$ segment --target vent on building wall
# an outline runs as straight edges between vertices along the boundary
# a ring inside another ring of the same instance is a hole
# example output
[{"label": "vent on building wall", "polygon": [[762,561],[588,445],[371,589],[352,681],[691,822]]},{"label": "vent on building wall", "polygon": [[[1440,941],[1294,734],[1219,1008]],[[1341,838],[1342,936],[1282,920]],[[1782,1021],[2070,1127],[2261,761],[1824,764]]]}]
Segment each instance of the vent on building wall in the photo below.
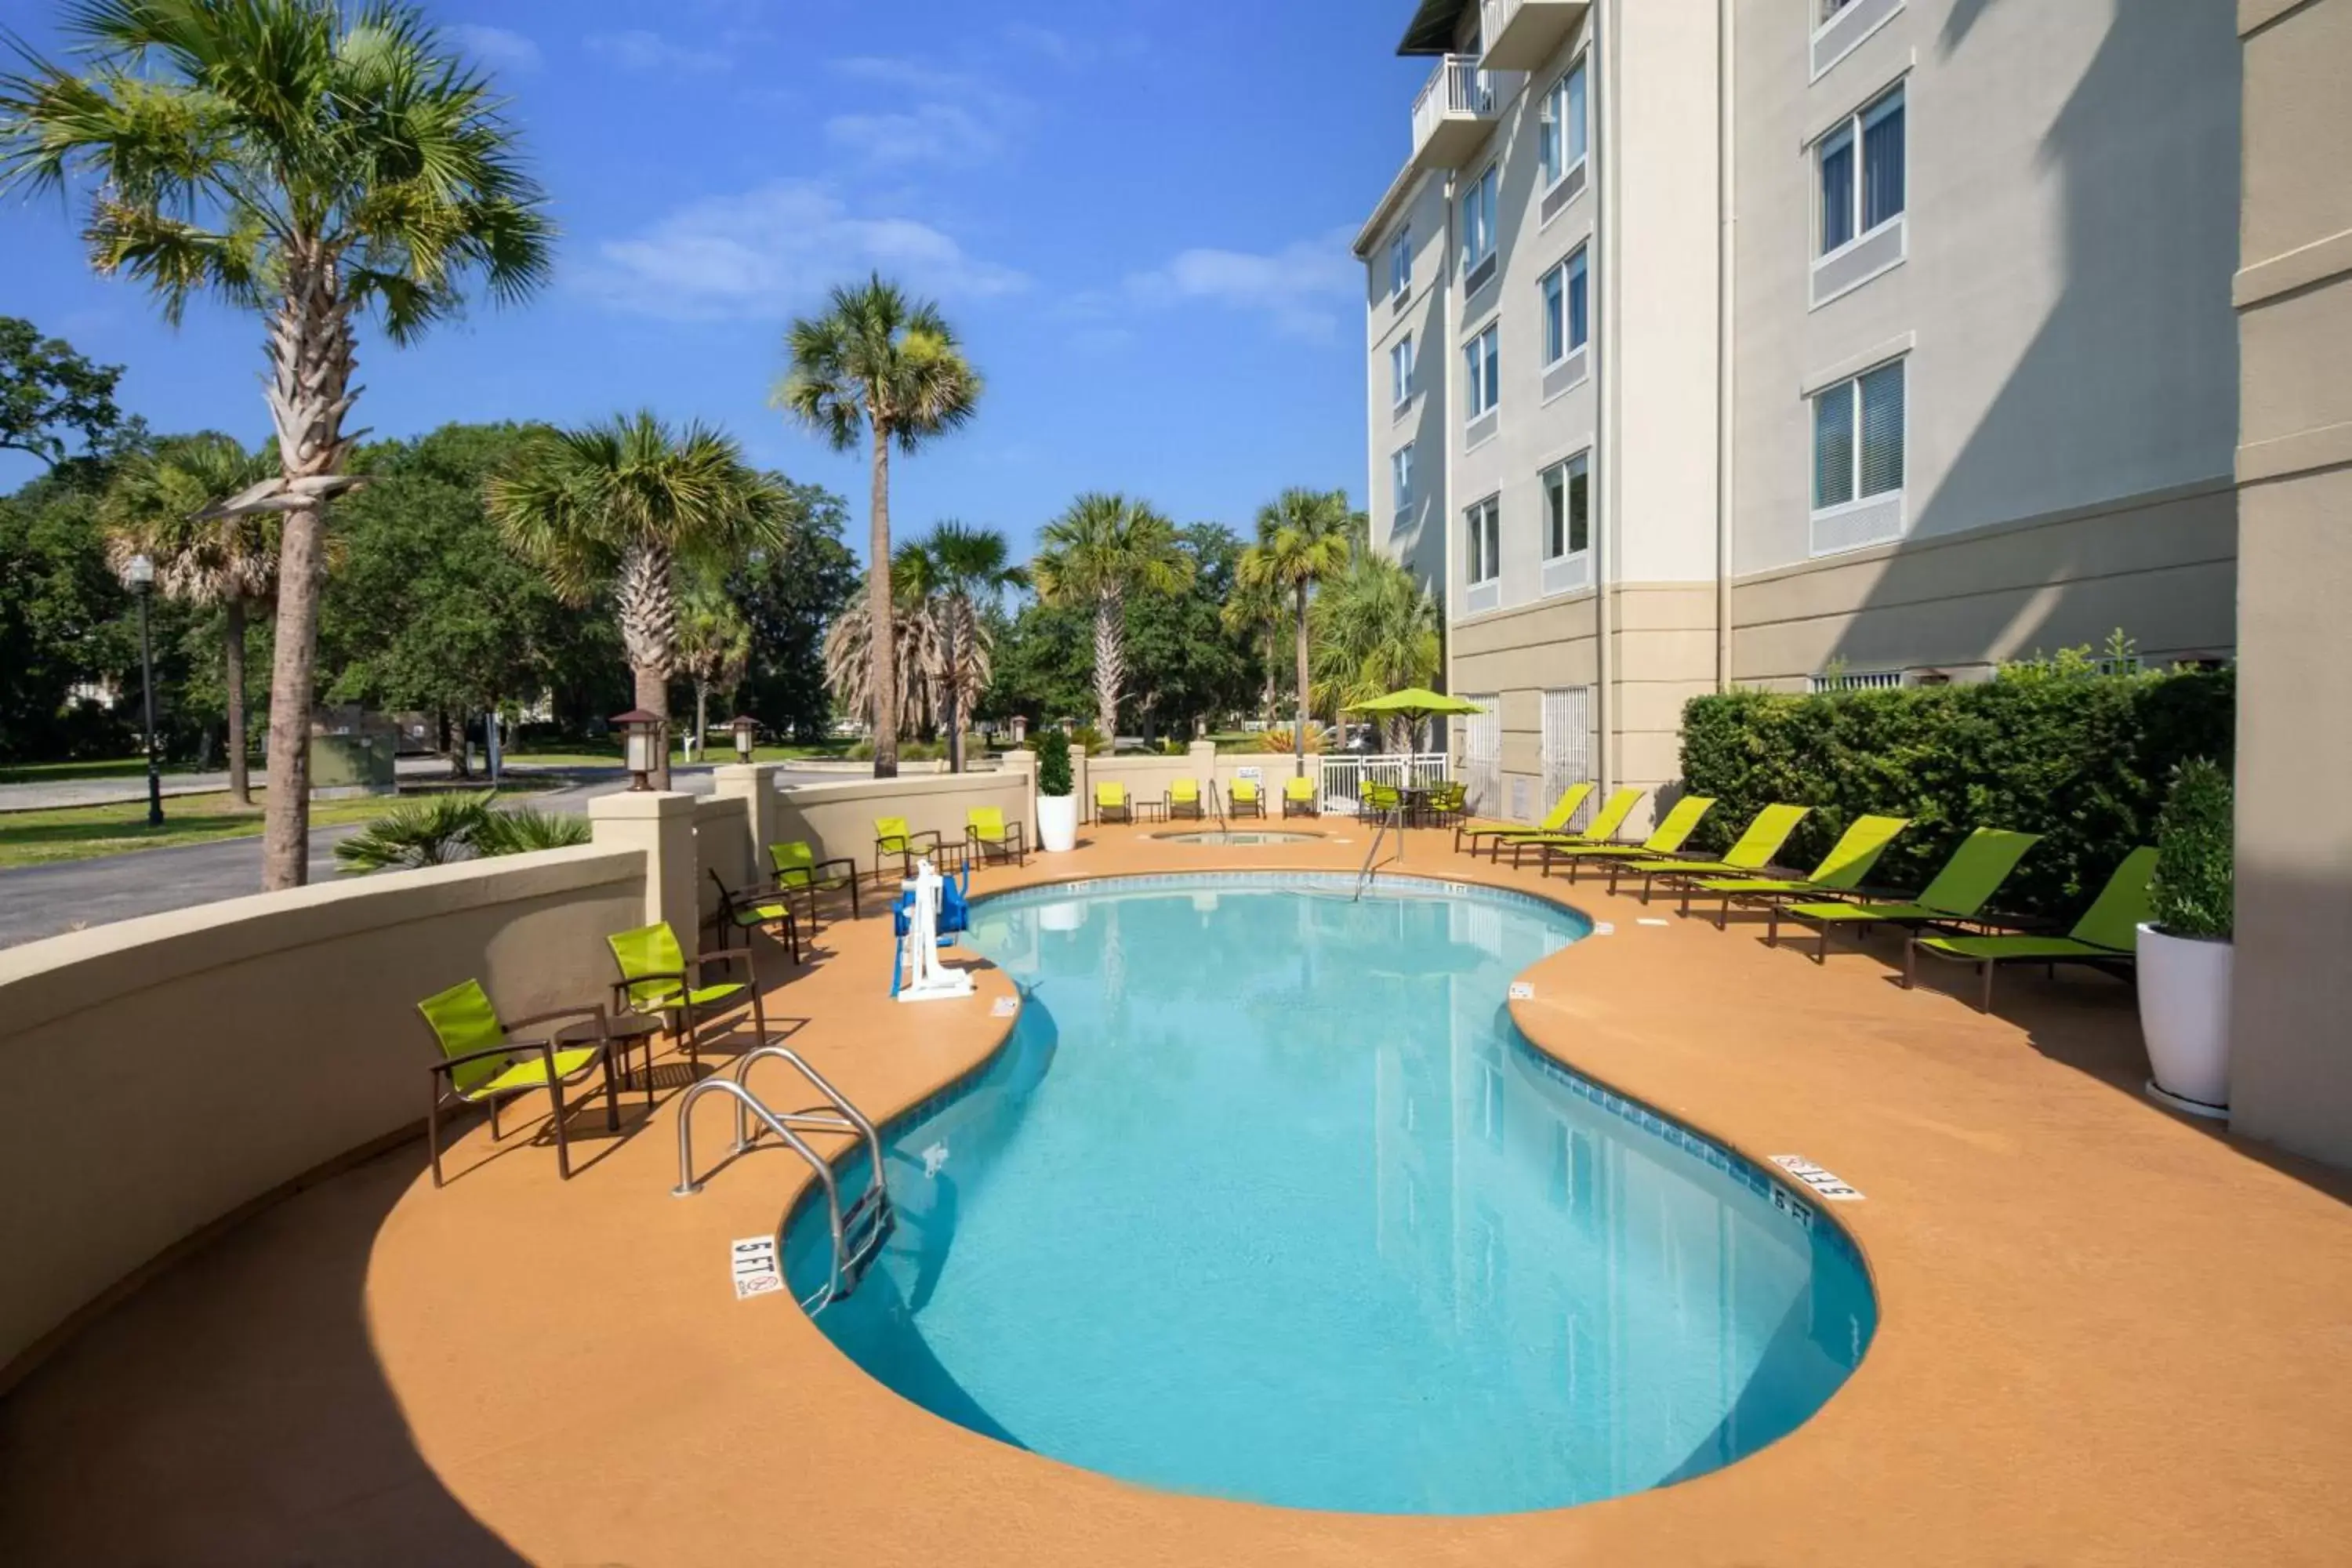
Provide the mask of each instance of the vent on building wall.
[{"label": "vent on building wall", "polygon": [[1815,694],[1865,689],[1900,689],[1906,684],[1905,672],[1899,669],[1876,671],[1828,671],[1809,677],[1809,689]]}]

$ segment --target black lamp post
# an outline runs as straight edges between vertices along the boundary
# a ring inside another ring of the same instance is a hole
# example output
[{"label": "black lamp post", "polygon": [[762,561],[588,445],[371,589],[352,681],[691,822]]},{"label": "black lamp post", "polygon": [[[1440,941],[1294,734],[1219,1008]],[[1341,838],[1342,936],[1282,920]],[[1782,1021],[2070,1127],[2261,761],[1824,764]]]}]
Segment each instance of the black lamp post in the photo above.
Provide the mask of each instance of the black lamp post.
[{"label": "black lamp post", "polygon": [[138,603],[141,637],[145,755],[148,787],[148,826],[160,828],[164,823],[160,787],[160,769],[155,735],[155,712],[148,603],[154,581],[154,563],[146,553],[134,554],[124,566],[123,581]]}]

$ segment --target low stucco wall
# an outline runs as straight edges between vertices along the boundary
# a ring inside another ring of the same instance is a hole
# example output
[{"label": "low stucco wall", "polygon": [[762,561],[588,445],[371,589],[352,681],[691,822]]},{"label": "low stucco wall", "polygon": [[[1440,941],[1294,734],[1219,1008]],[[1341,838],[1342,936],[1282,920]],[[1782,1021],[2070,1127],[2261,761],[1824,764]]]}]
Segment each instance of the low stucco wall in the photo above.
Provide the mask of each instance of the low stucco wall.
[{"label": "low stucco wall", "polygon": [[0,1150],[0,1389],[26,1369],[44,1337],[184,1238],[321,1165],[423,1121],[435,1047],[414,1004],[467,977],[480,979],[502,1013],[516,1015],[602,999],[611,973],[604,936],[646,918],[646,856],[637,850],[590,846],[254,896],[92,929],[0,952],[0,1074],[20,1092]]},{"label": "low stucco wall", "polygon": [[976,806],[1003,809],[1008,821],[1022,823],[1034,847],[1036,826],[1028,771],[1019,767],[1000,771],[793,786],[777,790],[773,811],[774,842],[804,840],[817,846],[820,858],[846,857],[867,872],[874,868],[874,820],[887,816],[904,816],[911,831],[936,830],[947,841],[963,837],[967,811]]}]

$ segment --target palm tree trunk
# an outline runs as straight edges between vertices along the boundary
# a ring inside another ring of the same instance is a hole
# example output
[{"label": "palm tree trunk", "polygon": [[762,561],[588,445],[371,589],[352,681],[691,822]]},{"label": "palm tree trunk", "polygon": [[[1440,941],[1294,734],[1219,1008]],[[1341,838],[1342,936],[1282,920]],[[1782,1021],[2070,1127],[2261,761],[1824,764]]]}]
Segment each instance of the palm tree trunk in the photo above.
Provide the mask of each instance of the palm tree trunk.
[{"label": "palm tree trunk", "polygon": [[695,681],[696,700],[695,758],[700,761],[701,748],[706,742],[708,731],[707,712],[709,683],[698,677]]},{"label": "palm tree trunk", "polygon": [[1302,581],[1296,588],[1297,616],[1295,666],[1297,690],[1297,716],[1295,731],[1297,775],[1304,777],[1309,685],[1309,643],[1307,613],[1308,586]]},{"label": "palm tree trunk", "polygon": [[950,596],[946,605],[943,619],[945,678],[943,698],[948,741],[948,757],[950,773],[961,773],[963,770],[963,759],[960,698],[961,693],[962,673],[959,664],[958,635],[960,619],[955,600]]},{"label": "palm tree trunk", "polygon": [[268,742],[263,879],[265,891],[300,886],[307,881],[309,856],[310,747],[320,593],[324,576],[324,498],[339,487],[327,481],[340,475],[351,444],[341,430],[354,398],[346,388],[355,363],[348,311],[334,259],[313,244],[299,242],[288,246],[286,288],[271,323],[268,349],[272,373],[266,395],[278,439],[285,490]]},{"label": "palm tree trunk", "polygon": [[1118,595],[1107,593],[1097,596],[1095,633],[1095,684],[1097,705],[1097,724],[1107,745],[1115,750],[1117,714],[1124,677],[1123,605]]},{"label": "palm tree trunk", "polygon": [[247,754],[246,697],[246,611],[243,598],[232,595],[226,599],[225,665],[229,787],[235,805],[249,808],[252,805]]},{"label": "palm tree trunk", "polygon": [[874,777],[895,778],[898,772],[898,722],[899,711],[891,584],[887,433],[868,410],[871,438],[871,520],[869,543],[868,597],[871,682],[874,695]]},{"label": "palm tree trunk", "polygon": [[677,619],[673,553],[666,544],[639,542],[624,549],[615,590],[616,611],[625,653],[632,669],[635,706],[662,719],[665,740],[658,752],[653,782],[656,789],[669,790],[671,783],[667,730],[669,717],[668,683],[676,659]]}]

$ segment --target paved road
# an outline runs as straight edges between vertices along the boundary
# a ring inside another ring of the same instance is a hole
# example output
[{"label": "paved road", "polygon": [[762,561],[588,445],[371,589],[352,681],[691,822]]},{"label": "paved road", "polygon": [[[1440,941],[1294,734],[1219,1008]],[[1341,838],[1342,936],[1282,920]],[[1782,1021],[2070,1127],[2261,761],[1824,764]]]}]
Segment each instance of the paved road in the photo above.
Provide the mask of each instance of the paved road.
[{"label": "paved road", "polygon": [[[148,792],[144,773],[132,776],[0,784],[0,812],[72,807],[145,800]],[[161,791],[164,798],[226,792],[230,778],[226,771],[200,773],[173,773],[162,775]],[[440,757],[397,758],[396,773],[401,779],[438,777],[446,774],[447,763]],[[257,766],[251,770],[251,783],[257,789],[266,783],[266,771]]]},{"label": "paved road", "polygon": [[[261,840],[257,837],[34,867],[0,869],[0,947],[7,947],[78,929],[255,893],[260,888]],[[528,798],[542,809],[580,813],[590,798],[626,788],[627,775],[620,769],[575,772],[576,784]],[[315,830],[311,836],[310,877],[314,883],[333,880],[337,874],[331,853],[333,843],[358,830],[354,825]],[[674,769],[673,786],[687,794],[708,795],[715,785],[709,768]],[[793,773],[781,775],[785,784],[838,781],[834,775]]]}]

